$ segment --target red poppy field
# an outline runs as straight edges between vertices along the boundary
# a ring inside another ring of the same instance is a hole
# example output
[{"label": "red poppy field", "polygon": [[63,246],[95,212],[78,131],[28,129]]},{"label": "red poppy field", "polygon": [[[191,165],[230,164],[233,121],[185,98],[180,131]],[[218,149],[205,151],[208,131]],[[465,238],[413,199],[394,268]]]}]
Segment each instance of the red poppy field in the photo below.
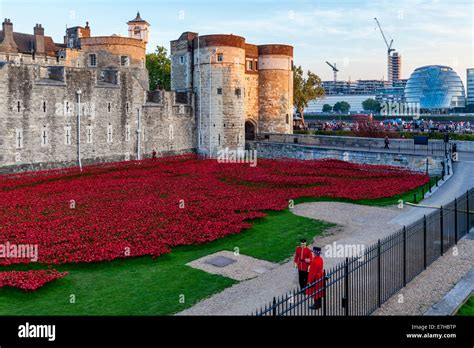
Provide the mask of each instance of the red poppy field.
[{"label": "red poppy field", "polygon": [[[0,177],[0,244],[21,245],[38,245],[37,261],[49,265],[69,263],[88,263],[147,255],[155,257],[170,252],[175,246],[200,244],[238,233],[251,226],[251,219],[265,216],[264,210],[283,210],[288,207],[288,200],[303,197],[326,197],[355,199],[372,199],[395,196],[429,182],[428,176],[392,167],[360,165],[336,160],[303,161],[291,160],[260,160],[255,168],[245,164],[218,163],[214,160],[205,160],[189,155],[136,162],[126,162],[86,167],[82,173],[75,169],[57,170]],[[0,286],[7,285],[33,290],[45,283],[65,275],[52,270],[47,272],[38,271],[13,275],[12,271],[0,272]],[[2,257],[0,263],[6,265],[32,262],[30,258]]]}]

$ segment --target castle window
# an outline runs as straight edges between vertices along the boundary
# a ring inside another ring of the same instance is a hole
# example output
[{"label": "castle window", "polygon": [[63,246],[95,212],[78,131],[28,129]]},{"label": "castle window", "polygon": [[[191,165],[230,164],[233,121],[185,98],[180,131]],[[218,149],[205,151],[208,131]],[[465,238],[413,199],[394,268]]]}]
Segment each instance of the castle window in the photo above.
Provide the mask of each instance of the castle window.
[{"label": "castle window", "polygon": [[185,61],[184,56],[180,56],[180,64],[182,64],[183,65]]},{"label": "castle window", "polygon": [[129,57],[127,56],[121,56],[120,59],[120,65],[124,67],[128,67],[129,65]]},{"label": "castle window", "polygon": [[100,74],[98,76],[98,84],[104,86],[114,85],[118,85],[119,81],[119,72],[118,70],[110,69],[103,69],[105,70],[101,70]]},{"label": "castle window", "polygon": [[17,101],[17,111],[20,112],[21,112],[21,101]]},{"label": "castle window", "polygon": [[113,139],[112,137],[113,135],[113,129],[111,124],[110,123],[107,127],[107,143],[112,143]]},{"label": "castle window", "polygon": [[44,112],[46,112],[46,101],[43,101],[42,106],[43,113]]},{"label": "castle window", "polygon": [[71,126],[66,126],[64,127],[65,135],[65,145],[71,145]]},{"label": "castle window", "polygon": [[130,141],[130,125],[127,123],[125,127],[125,141],[128,141],[126,142]]},{"label": "castle window", "polygon": [[64,101],[64,115],[68,116],[69,114],[70,116],[72,109],[71,111],[71,106],[70,106],[68,101]]},{"label": "castle window", "polygon": [[15,131],[15,134],[16,148],[19,149],[23,148],[23,129],[19,128],[18,127]]},{"label": "castle window", "polygon": [[47,130],[46,126],[44,126],[41,133],[41,144],[42,146],[46,146],[48,143],[48,137]]},{"label": "castle window", "polygon": [[224,58],[224,57],[223,53],[218,53],[217,56],[217,61],[219,62],[223,62]]},{"label": "castle window", "polygon": [[127,102],[126,105],[126,112],[129,113],[130,111],[129,106],[129,102]]},{"label": "castle window", "polygon": [[86,127],[86,143],[88,144],[92,144],[92,126],[90,125]]},{"label": "castle window", "polygon": [[48,79],[56,81],[63,82],[65,81],[65,71],[63,66],[51,66],[47,68]]},{"label": "castle window", "polygon": [[235,90],[235,94],[239,99],[241,95],[241,89],[240,88],[236,88]]},{"label": "castle window", "polygon": [[254,66],[256,72],[258,69],[258,59],[254,61]]},{"label": "castle window", "polygon": [[251,60],[247,60],[247,70],[253,70],[253,61]]},{"label": "castle window", "polygon": [[286,124],[289,124],[290,123],[289,118],[289,114],[286,114]]},{"label": "castle window", "polygon": [[222,88],[217,88],[217,93],[218,95],[222,95]]},{"label": "castle window", "polygon": [[107,110],[110,114],[111,110],[111,103],[109,102],[107,106]]},{"label": "castle window", "polygon": [[89,54],[88,58],[90,59],[88,61],[89,67],[96,67],[97,65],[97,55],[95,54]]}]

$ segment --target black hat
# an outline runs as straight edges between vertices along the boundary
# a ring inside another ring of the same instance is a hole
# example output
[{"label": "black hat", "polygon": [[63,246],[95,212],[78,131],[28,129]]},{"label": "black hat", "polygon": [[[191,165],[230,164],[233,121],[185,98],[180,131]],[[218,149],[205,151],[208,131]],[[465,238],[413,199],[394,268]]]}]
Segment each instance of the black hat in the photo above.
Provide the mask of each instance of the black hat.
[{"label": "black hat", "polygon": [[314,254],[318,254],[318,256],[321,252],[321,248],[319,247],[314,246],[312,250]]},{"label": "black hat", "polygon": [[305,243],[308,241],[304,238],[303,237],[300,241],[300,243]]}]

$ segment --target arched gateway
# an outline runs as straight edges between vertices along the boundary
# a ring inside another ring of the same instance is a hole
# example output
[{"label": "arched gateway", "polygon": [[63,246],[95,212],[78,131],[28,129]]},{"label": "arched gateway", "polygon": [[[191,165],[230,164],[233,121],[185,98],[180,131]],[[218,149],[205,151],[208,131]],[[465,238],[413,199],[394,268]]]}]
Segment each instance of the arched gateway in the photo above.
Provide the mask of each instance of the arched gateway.
[{"label": "arched gateway", "polygon": [[256,129],[255,124],[251,121],[246,121],[245,124],[245,140],[255,140],[256,136]]}]

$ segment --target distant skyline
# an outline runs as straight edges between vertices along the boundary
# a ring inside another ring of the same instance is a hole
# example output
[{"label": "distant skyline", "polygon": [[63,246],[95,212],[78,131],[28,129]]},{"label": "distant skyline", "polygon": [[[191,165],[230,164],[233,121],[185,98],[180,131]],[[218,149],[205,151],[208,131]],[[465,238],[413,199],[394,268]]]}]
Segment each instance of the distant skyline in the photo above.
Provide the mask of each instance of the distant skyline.
[{"label": "distant skyline", "polygon": [[286,1],[278,0],[228,1],[184,0],[132,1],[118,0],[84,1],[30,0],[0,0],[0,19],[11,18],[16,32],[32,33],[35,23],[41,23],[45,29],[45,35],[52,36],[55,42],[62,43],[66,25],[70,27],[90,23],[93,36],[117,34],[124,36],[128,35],[126,22],[134,18],[138,10],[143,18],[151,24],[148,52],[154,51],[157,45],[165,46],[169,51],[169,41],[178,38],[183,31],[194,31],[201,35],[223,33],[245,36],[247,42],[256,44],[273,43],[289,44],[295,47],[295,63],[318,74],[324,80],[333,80],[332,69],[325,64],[325,60],[338,65],[338,80],[379,79],[387,77],[386,46],[373,18],[378,18],[388,39],[394,38],[393,46],[402,56],[402,78],[408,78],[416,67],[435,64],[451,66],[466,83],[466,68],[474,67],[474,0],[443,0],[421,1],[414,0],[382,1],[328,0],[318,1],[300,0]]}]

